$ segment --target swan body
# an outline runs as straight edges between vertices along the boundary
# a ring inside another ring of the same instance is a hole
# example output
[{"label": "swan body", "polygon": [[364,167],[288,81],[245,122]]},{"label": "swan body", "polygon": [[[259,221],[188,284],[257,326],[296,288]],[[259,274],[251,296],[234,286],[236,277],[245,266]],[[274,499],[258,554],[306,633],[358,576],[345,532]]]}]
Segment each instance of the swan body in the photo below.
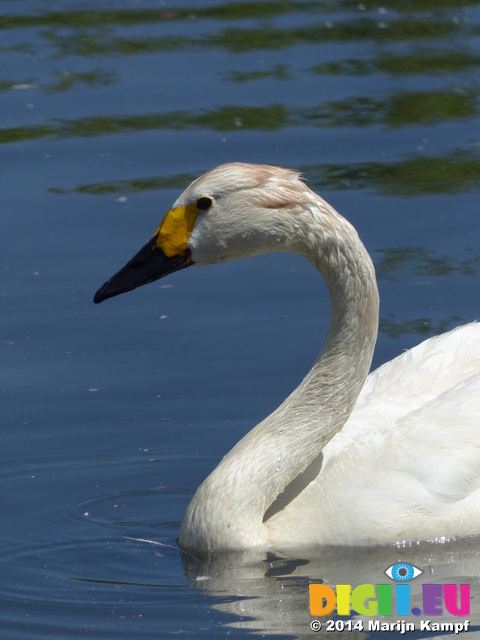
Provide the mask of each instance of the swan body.
[{"label": "swan body", "polygon": [[480,534],[480,325],[473,323],[428,340],[368,375],[377,335],[379,302],[373,263],[353,227],[300,179],[297,172],[271,166],[236,163],[219,166],[193,182],[175,203],[152,238],[130,262],[97,291],[95,303],[184,268],[212,264],[274,251],[294,252],[305,257],[324,276],[330,294],[331,320],[325,345],[305,379],[275,411],[252,430],[229,452],[196,492],[182,520],[179,541],[183,548],[211,551],[260,547],[282,549],[302,545],[372,545]]}]

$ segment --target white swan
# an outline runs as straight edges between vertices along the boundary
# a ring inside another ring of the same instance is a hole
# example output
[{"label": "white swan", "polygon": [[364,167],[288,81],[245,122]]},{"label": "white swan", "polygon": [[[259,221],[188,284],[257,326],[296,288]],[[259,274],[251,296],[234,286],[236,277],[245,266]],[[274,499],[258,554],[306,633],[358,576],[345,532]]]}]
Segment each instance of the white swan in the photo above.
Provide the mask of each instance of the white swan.
[{"label": "white swan", "polygon": [[235,163],[220,166],[194,181],[175,202],[153,237],[124,268],[99,289],[94,302],[99,302],[183,268],[217,263],[274,251],[294,252],[307,258],[326,280],[331,302],[331,321],[325,345],[305,379],[274,413],[267,417],[235,446],[197,490],[182,521],[179,542],[184,548],[214,551],[237,548],[272,547],[283,548],[295,545],[365,545],[480,534],[480,324],[471,324],[426,341],[383,366],[367,377],[377,336],[379,302],[373,263],[352,225],[303,183],[296,172],[272,166]]}]

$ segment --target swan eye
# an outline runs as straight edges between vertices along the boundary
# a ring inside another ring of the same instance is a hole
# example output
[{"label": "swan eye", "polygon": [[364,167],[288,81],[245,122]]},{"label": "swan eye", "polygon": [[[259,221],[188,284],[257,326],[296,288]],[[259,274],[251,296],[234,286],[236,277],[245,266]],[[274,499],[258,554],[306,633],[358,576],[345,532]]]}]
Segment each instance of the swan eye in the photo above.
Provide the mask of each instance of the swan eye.
[{"label": "swan eye", "polygon": [[400,582],[406,582],[410,581],[424,573],[424,571],[412,565],[405,563],[395,563],[386,569],[385,572],[386,575],[393,580]]},{"label": "swan eye", "polygon": [[196,201],[196,205],[197,209],[202,210],[207,210],[212,206],[213,202],[211,198],[209,197],[201,197]]}]

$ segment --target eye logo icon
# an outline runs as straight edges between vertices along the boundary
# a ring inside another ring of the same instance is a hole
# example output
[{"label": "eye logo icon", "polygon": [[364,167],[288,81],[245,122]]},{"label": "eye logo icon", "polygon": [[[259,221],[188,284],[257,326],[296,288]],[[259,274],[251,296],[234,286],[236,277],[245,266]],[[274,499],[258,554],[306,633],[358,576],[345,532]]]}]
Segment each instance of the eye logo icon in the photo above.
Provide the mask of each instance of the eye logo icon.
[{"label": "eye logo icon", "polygon": [[387,568],[384,573],[391,579],[397,582],[408,582],[416,578],[424,573],[424,571],[413,565],[406,563],[395,563]]}]

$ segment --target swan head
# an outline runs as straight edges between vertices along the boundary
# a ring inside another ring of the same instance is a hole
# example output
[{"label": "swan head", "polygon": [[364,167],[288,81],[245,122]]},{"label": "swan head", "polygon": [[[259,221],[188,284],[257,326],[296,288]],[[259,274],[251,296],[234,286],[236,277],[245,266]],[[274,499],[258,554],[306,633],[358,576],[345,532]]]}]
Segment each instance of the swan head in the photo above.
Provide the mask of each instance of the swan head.
[{"label": "swan head", "polygon": [[301,180],[298,172],[273,166],[238,163],[231,163],[217,167],[192,182],[167,213],[154,235],[129,262],[97,291],[94,301],[98,303],[187,267],[213,264],[273,251],[291,251],[294,238],[292,218],[288,214],[317,198]]}]

